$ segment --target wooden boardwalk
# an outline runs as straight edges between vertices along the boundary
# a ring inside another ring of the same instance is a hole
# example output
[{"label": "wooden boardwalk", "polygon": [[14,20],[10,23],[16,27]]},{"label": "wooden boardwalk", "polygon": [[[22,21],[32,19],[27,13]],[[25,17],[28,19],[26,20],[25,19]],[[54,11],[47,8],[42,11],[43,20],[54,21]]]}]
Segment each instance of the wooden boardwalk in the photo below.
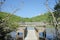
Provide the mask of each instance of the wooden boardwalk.
[{"label": "wooden boardwalk", "polygon": [[[22,37],[23,39],[24,40],[39,40],[39,33],[44,31],[45,29],[42,27],[20,27],[19,29],[18,27],[17,33],[20,32],[21,33],[22,31],[23,35]],[[24,30],[27,28],[26,33]],[[26,35],[24,38],[25,33]],[[18,40],[18,35],[17,38]],[[35,30],[35,28],[36,28],[36,29]]]},{"label": "wooden boardwalk", "polygon": [[30,29],[27,29],[27,33],[28,32],[26,37],[25,40],[38,40],[38,38],[36,32],[34,28]]}]

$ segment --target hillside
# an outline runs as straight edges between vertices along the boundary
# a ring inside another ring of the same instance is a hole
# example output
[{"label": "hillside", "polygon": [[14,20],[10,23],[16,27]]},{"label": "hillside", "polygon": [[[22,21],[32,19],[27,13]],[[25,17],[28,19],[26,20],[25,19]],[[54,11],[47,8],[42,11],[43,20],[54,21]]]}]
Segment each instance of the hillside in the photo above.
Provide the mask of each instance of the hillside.
[{"label": "hillside", "polygon": [[9,17],[9,21],[14,22],[23,22],[21,21],[26,22],[35,22],[46,21],[47,19],[48,13],[42,14],[44,15],[40,15],[30,18],[24,18],[14,15],[13,15],[9,13],[4,12],[0,12],[0,17],[4,18],[3,19],[7,17],[7,15],[11,15]]},{"label": "hillside", "polygon": [[31,18],[33,22],[34,21],[35,22],[36,21],[37,22],[42,21],[46,21],[47,19],[48,14],[46,12],[45,14],[36,16]]},{"label": "hillside", "polygon": [[19,22],[21,19],[21,17],[14,15],[13,15],[9,13],[4,12],[0,12],[0,18],[5,19],[3,18],[9,17],[9,21],[14,22]]}]

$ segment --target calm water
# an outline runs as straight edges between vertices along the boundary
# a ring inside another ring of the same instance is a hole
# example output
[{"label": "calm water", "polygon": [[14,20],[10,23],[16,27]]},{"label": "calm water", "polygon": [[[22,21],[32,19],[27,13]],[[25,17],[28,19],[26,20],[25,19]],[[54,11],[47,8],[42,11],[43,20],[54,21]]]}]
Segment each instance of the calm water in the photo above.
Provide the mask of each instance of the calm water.
[{"label": "calm water", "polygon": [[[53,28],[46,28],[46,38],[49,40],[53,40],[55,36],[55,29]],[[41,33],[43,32],[39,33],[40,37],[44,38],[43,37],[43,33]]]},{"label": "calm water", "polygon": [[[48,40],[53,40],[54,37],[55,37],[55,29],[54,28],[46,28],[46,37]],[[16,32],[13,31],[13,32],[10,33],[13,38],[16,38]],[[34,30],[34,27],[31,28],[31,27],[28,27],[28,29],[27,30]],[[39,33],[39,35],[40,37],[43,37],[42,31],[41,33]],[[20,35],[21,37],[22,35]],[[21,34],[23,34],[21,33]]]}]

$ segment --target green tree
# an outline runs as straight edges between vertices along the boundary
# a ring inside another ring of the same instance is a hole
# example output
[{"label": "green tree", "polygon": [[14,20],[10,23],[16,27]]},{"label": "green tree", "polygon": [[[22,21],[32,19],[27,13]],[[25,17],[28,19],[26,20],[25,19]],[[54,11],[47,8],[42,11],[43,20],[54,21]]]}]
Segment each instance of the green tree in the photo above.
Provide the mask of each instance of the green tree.
[{"label": "green tree", "polygon": [[60,0],[59,0],[55,6],[54,9],[55,9],[54,14],[54,15],[56,18],[57,23],[59,21],[57,20],[60,16]]}]

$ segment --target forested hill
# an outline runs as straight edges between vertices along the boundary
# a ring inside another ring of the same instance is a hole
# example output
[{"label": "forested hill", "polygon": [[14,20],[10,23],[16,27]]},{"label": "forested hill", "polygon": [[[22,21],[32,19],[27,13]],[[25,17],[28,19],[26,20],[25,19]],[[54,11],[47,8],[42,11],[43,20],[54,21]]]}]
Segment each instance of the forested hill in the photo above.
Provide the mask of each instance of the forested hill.
[{"label": "forested hill", "polygon": [[2,16],[3,19],[7,17],[8,15],[11,22],[23,22],[21,21],[26,22],[35,22],[46,21],[47,19],[48,13],[47,13],[40,15],[30,18],[24,18],[14,15],[13,15],[9,13],[4,12],[0,12],[0,19]]}]

